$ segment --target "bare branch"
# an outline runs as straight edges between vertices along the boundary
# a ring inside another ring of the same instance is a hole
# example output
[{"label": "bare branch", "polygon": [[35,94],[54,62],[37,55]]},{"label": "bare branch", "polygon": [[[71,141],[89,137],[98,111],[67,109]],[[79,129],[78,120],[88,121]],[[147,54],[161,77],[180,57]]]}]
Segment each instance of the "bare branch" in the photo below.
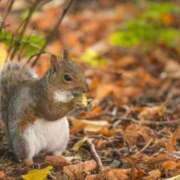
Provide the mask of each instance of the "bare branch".
[{"label": "bare branch", "polygon": [[93,145],[91,138],[90,140],[88,137],[87,142],[90,148],[92,155],[94,158],[98,166],[99,171],[103,171],[104,169],[102,162],[95,148],[94,143]]},{"label": "bare branch", "polygon": [[18,39],[11,45],[13,45],[12,48],[13,48],[11,54],[9,51],[10,55],[10,59],[13,59],[17,51],[19,50],[20,46],[18,42],[22,42],[21,41],[24,35],[28,25],[32,16],[38,5],[40,1],[38,0],[36,0],[32,5],[29,10],[27,18],[24,20],[22,25],[20,29],[19,36],[18,34]]},{"label": "bare branch", "polygon": [[44,51],[47,46],[55,37],[58,32],[59,28],[59,27],[61,24],[65,16],[70,8],[72,4],[75,0],[69,0],[69,1],[65,6],[65,7],[59,17],[53,29],[48,35],[46,39],[46,42],[41,49],[39,55],[38,54],[33,64],[32,65],[33,68],[36,64],[36,63],[40,56],[43,51],[44,53]]},{"label": "bare branch", "polygon": [[5,22],[12,8],[15,1],[16,0],[9,0],[8,3],[6,11],[2,19],[2,21],[0,25],[0,28],[3,28],[5,24]]}]

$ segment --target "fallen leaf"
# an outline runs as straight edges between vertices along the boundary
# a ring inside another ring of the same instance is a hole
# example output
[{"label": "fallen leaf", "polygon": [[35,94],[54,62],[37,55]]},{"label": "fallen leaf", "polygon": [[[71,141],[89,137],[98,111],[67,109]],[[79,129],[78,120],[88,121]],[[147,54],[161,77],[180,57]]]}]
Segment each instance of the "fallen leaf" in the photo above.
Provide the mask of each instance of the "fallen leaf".
[{"label": "fallen leaf", "polygon": [[87,174],[88,173],[94,170],[95,168],[96,170],[97,165],[95,161],[93,160],[89,160],[91,161],[87,161],[82,163],[66,166],[63,169],[64,174],[69,178],[67,179],[71,179],[74,180],[72,179],[84,180]]},{"label": "fallen leaf", "polygon": [[175,176],[170,178],[164,179],[167,180],[180,180],[180,175]]},{"label": "fallen leaf", "polygon": [[173,60],[169,60],[168,58],[168,60],[165,67],[165,73],[166,73],[168,77],[175,78],[180,78],[180,74],[179,70],[180,68],[180,64],[177,62]]},{"label": "fallen leaf", "polygon": [[99,120],[98,121],[92,120],[84,120],[74,119],[72,120],[72,124],[71,133],[73,134],[83,130],[83,131],[88,132],[96,132],[94,133],[100,132],[104,128],[107,128],[111,125],[108,122],[108,121],[103,120],[105,121]]},{"label": "fallen leaf", "polygon": [[72,148],[72,150],[78,152],[76,151],[80,151],[79,150],[87,140],[87,137],[83,137],[85,138],[81,139],[77,142],[76,142]]},{"label": "fallen leaf", "polygon": [[62,168],[63,167],[72,164],[66,159],[64,158],[66,157],[60,156],[56,156],[52,155],[50,156],[46,156],[45,160],[51,165],[57,168]]},{"label": "fallen leaf", "polygon": [[179,126],[173,134],[172,133],[166,144],[166,147],[169,153],[170,152],[176,151],[176,145],[178,140],[180,136],[180,128]]},{"label": "fallen leaf", "polygon": [[143,108],[138,117],[139,117],[140,120],[151,120],[156,118],[154,117],[161,117],[165,114],[166,110],[166,109],[165,105],[159,105],[161,106],[146,107]]},{"label": "fallen leaf", "polygon": [[4,180],[6,176],[5,172],[4,171],[0,171],[0,180]]},{"label": "fallen leaf", "polygon": [[118,94],[119,94],[120,89],[121,88],[113,83],[104,83],[103,85],[103,83],[99,85],[97,89],[97,91],[96,98],[98,99],[102,99],[107,96],[107,95],[111,93]]},{"label": "fallen leaf", "polygon": [[75,134],[79,132],[82,132],[83,128],[84,130],[85,124],[80,121],[82,120],[76,119],[73,118],[71,122],[72,122],[72,126],[70,130],[71,134]]},{"label": "fallen leaf", "polygon": [[159,169],[154,169],[156,170],[153,170],[148,173],[149,174],[146,178],[145,176],[145,180],[150,180],[154,179],[155,180],[159,180],[161,176],[161,173]]},{"label": "fallen leaf", "polygon": [[150,139],[154,137],[153,130],[148,127],[142,125],[136,124],[132,124],[130,125],[125,129],[124,134],[125,139],[129,145],[136,145],[142,142],[139,141],[142,140],[144,144],[147,144],[148,143]]},{"label": "fallen leaf", "polygon": [[99,130],[99,134],[104,135],[102,136],[110,137],[114,135],[115,133],[115,131],[114,130],[107,127],[103,127]]},{"label": "fallen leaf", "polygon": [[85,180],[101,180],[100,176],[98,175],[90,175],[86,176]]},{"label": "fallen leaf", "polygon": [[105,178],[103,179],[110,180],[127,180],[129,179],[130,171],[129,169],[108,169],[110,170],[105,170],[104,173],[103,171],[101,176]]},{"label": "fallen leaf", "polygon": [[130,171],[129,169],[107,169],[103,171],[100,174],[92,175],[87,176],[85,180],[127,180],[129,179]]},{"label": "fallen leaf", "polygon": [[52,166],[48,166],[48,167],[42,169],[38,169],[30,170],[26,175],[22,175],[22,179],[27,180],[44,180],[48,175],[53,168]]},{"label": "fallen leaf", "polygon": [[96,106],[89,112],[85,113],[85,118],[89,118],[87,119],[92,118],[93,118],[97,117],[101,115],[103,111],[101,107],[100,106]]},{"label": "fallen leaf", "polygon": [[172,160],[169,160],[162,163],[162,168],[165,170],[173,170],[177,168],[178,164],[178,163]]},{"label": "fallen leaf", "polygon": [[96,121],[92,120],[94,121],[90,120],[92,121],[88,120],[81,120],[83,124],[84,123],[85,124],[84,131],[93,132],[99,132],[102,128],[107,127],[111,126],[110,125],[107,121],[102,121],[98,120],[100,121]]}]

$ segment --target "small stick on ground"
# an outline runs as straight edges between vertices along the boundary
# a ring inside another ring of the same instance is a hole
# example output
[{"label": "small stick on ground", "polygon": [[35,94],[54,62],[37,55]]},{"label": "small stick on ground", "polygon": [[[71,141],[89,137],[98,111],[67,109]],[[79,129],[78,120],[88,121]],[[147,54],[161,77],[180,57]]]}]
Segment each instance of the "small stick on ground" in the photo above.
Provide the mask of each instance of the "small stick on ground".
[{"label": "small stick on ground", "polygon": [[151,138],[147,143],[141,150],[136,153],[136,155],[137,155],[145,151],[150,145],[153,141],[153,138]]},{"label": "small stick on ground", "polygon": [[154,121],[147,121],[149,120],[144,121],[144,120],[139,122],[140,124],[149,125],[179,125],[180,124],[180,120],[178,119],[179,120],[165,121],[158,121],[160,122]]},{"label": "small stick on ground", "polygon": [[95,148],[94,144],[93,144],[91,139],[87,139],[87,142],[90,148],[92,155],[94,158],[97,164],[98,168],[99,171],[103,171],[104,169],[101,159],[98,154]]}]

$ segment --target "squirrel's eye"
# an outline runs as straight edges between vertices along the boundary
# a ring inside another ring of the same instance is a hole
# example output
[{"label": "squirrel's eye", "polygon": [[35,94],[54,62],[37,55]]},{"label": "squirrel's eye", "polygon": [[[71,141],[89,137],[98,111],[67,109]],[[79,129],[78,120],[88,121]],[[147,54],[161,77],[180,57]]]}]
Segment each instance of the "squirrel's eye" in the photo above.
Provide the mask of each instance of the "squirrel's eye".
[{"label": "squirrel's eye", "polygon": [[68,74],[64,74],[64,80],[68,82],[72,81],[72,77]]}]

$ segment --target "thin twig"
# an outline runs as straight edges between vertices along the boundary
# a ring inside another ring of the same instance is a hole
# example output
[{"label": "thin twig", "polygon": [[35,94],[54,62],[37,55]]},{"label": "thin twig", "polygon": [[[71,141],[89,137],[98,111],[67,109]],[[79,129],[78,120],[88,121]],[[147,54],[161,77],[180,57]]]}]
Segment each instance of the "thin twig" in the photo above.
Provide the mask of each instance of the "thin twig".
[{"label": "thin twig", "polygon": [[156,122],[158,121],[154,121],[142,120],[144,121],[139,121],[139,124],[150,125],[179,125],[180,124],[180,120],[166,121],[160,121]]},{"label": "thin twig", "polygon": [[179,120],[165,121],[155,121],[143,120],[139,120],[132,118],[123,117],[123,118],[116,120],[116,121],[113,125],[114,128],[118,126],[120,124],[124,122],[131,121],[131,122],[143,125],[154,125],[158,126],[163,125],[169,125],[171,126],[176,125],[180,125],[180,120],[178,119]]},{"label": "thin twig", "polygon": [[45,43],[41,49],[39,54],[36,58],[33,64],[32,65],[33,68],[36,64],[36,63],[40,56],[43,51],[44,53],[44,51],[47,46],[55,37],[58,32],[60,24],[61,24],[64,18],[71,6],[74,1],[75,0],[69,0],[69,1],[63,10],[58,19],[53,29],[48,35],[46,38],[46,42]]},{"label": "thin twig", "polygon": [[145,151],[150,145],[153,141],[153,138],[151,138],[147,143],[141,150],[136,153],[136,155],[137,155]]},{"label": "thin twig", "polygon": [[94,158],[97,164],[99,171],[103,171],[104,169],[102,162],[95,148],[94,143],[93,145],[91,138],[90,140],[88,137],[87,142],[90,148],[92,155]]},{"label": "thin twig", "polygon": [[[32,5],[29,10],[28,15],[24,22],[23,23],[22,27],[18,36],[18,40],[17,43],[20,42],[21,42],[22,39],[24,35],[28,25],[33,14],[37,7],[40,2],[39,0],[36,0]],[[10,59],[13,59],[16,53],[20,47],[20,46],[18,43],[17,45],[15,41],[14,47],[10,56]]]}]

